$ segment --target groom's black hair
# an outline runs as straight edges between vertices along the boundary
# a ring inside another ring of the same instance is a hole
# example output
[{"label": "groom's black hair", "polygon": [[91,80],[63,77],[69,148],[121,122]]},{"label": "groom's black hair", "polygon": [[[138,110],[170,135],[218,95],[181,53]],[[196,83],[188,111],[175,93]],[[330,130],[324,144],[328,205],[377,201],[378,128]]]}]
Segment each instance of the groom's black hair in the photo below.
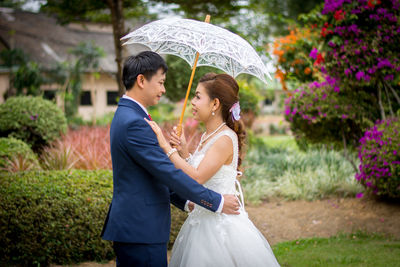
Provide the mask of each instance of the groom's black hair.
[{"label": "groom's black hair", "polygon": [[144,75],[147,80],[151,80],[152,77],[156,74],[159,69],[162,69],[164,74],[168,69],[167,64],[163,58],[158,54],[154,52],[150,51],[145,51],[130,57],[125,61],[123,69],[122,80],[126,89],[126,90],[130,90],[134,85],[137,79],[137,76],[140,74]]}]

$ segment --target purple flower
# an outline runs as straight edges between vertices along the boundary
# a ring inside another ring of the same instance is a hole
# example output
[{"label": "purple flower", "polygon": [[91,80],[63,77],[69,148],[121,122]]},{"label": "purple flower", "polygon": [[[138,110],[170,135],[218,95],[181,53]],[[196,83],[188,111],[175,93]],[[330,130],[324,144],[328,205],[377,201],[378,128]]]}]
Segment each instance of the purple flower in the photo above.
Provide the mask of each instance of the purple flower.
[{"label": "purple flower", "polygon": [[363,193],[361,192],[356,194],[356,198],[362,198],[363,197]]},{"label": "purple flower", "polygon": [[375,66],[379,69],[386,67],[393,68],[394,68],[394,67],[390,61],[390,60],[386,58],[384,59],[378,58],[378,65]]},{"label": "purple flower", "polygon": [[317,59],[318,51],[316,48],[313,48],[310,53],[309,56],[310,57],[314,59],[315,61]]},{"label": "purple flower", "polygon": [[348,115],[344,114],[343,115],[342,113],[341,118],[344,119],[348,118]]},{"label": "purple flower", "polygon": [[383,78],[386,80],[393,80],[394,78],[393,74],[389,74],[391,75],[387,75]]},{"label": "purple flower", "polygon": [[31,115],[30,118],[33,122],[34,121],[38,118],[38,114],[34,114],[36,115]]},{"label": "purple flower", "polygon": [[287,106],[285,110],[285,115],[288,116],[290,115],[291,111],[290,107]]},{"label": "purple flower", "polygon": [[347,75],[352,74],[352,72],[350,68],[347,68],[344,73],[345,73],[346,76],[349,76]]},{"label": "purple flower", "polygon": [[358,80],[360,80],[365,78],[365,73],[362,71],[358,71],[356,74],[357,81]]}]

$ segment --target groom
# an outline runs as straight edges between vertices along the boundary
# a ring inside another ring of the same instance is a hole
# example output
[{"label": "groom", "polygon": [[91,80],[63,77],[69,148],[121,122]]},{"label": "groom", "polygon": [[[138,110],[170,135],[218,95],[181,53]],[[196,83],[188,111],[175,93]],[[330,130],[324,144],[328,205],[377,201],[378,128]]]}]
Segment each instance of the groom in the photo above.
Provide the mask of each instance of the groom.
[{"label": "groom", "polygon": [[124,64],[122,79],[127,91],[120,100],[111,125],[110,134],[111,152],[113,171],[113,197],[102,233],[103,239],[112,241],[117,258],[117,266],[167,266],[167,246],[170,230],[170,201],[179,208],[183,210],[186,202],[190,200],[195,203],[214,212],[221,212],[229,214],[238,214],[239,204],[235,195],[221,195],[202,186],[188,176],[180,170],[176,169],[167,156],[159,146],[156,136],[144,118],[152,119],[145,108],[157,104],[161,97],[166,91],[164,85],[167,66],[164,60],[156,53],[147,51],[134,56],[129,57]]}]

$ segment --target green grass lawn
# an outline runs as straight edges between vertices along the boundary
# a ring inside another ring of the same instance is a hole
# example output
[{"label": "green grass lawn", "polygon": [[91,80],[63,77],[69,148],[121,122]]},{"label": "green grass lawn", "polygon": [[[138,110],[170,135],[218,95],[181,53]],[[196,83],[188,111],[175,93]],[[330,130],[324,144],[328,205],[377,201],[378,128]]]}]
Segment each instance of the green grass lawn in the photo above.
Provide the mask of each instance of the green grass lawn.
[{"label": "green grass lawn", "polygon": [[262,136],[261,138],[267,146],[272,147],[284,147],[296,150],[298,150],[298,147],[295,140],[293,136],[285,135],[279,135],[275,136]]},{"label": "green grass lawn", "polygon": [[325,267],[350,266],[358,266],[363,267],[374,266],[391,267],[400,266],[400,240],[395,240],[377,235],[370,235],[362,233],[347,235],[341,235],[329,238],[318,238],[304,239],[280,243],[276,244],[273,248],[275,254],[281,266],[294,267],[308,267],[321,266]]}]

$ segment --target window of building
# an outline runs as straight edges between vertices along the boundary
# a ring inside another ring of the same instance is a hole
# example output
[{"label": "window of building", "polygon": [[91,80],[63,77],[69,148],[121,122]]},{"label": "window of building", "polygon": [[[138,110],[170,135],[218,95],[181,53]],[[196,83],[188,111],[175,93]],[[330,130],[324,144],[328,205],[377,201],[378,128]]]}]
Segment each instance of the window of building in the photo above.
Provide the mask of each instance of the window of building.
[{"label": "window of building", "polygon": [[89,91],[83,91],[81,92],[80,101],[80,105],[85,106],[90,106],[92,105],[91,96],[91,92]]},{"label": "window of building", "polygon": [[56,92],[58,91],[54,90],[44,90],[43,93],[43,97],[44,99],[53,100],[56,98]]},{"label": "window of building", "polygon": [[118,91],[107,91],[107,105],[111,106],[119,104],[118,103],[119,98]]}]

